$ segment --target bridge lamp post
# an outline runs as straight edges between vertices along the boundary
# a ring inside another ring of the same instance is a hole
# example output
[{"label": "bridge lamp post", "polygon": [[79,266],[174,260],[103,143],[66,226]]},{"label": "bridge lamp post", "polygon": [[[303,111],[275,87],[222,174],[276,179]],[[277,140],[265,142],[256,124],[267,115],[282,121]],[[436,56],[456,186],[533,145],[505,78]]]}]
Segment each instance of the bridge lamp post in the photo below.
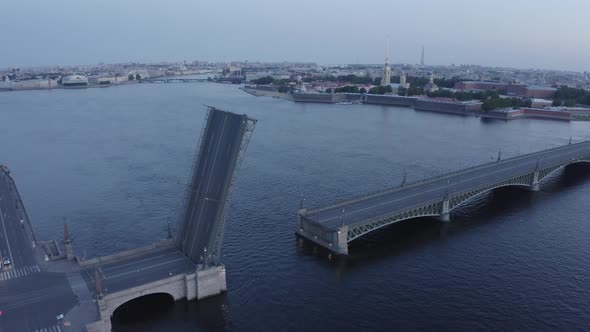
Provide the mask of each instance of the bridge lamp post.
[{"label": "bridge lamp post", "polygon": [[204,263],[203,265],[206,270],[208,267],[208,259],[207,254],[207,250],[206,246],[203,250]]},{"label": "bridge lamp post", "polygon": [[299,209],[303,209],[303,205],[305,200],[304,195],[303,193],[300,194],[299,205]]},{"label": "bridge lamp post", "polygon": [[401,187],[403,188],[406,182],[407,176],[406,168],[405,170],[404,168],[403,172],[403,176],[401,184],[400,188]]}]

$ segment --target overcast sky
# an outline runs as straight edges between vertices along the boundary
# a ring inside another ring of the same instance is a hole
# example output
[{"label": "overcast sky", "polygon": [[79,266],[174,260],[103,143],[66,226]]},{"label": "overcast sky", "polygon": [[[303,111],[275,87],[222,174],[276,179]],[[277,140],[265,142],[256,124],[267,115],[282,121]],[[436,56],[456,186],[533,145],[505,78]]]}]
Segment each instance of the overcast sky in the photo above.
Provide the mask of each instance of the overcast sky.
[{"label": "overcast sky", "polygon": [[0,0],[0,68],[18,66],[90,64],[137,61],[148,62],[187,60],[229,61],[233,60],[266,61],[310,61],[325,64],[362,63],[383,63],[386,36],[390,35],[391,63],[419,63],[421,45],[426,47],[426,64],[475,64],[529,68],[566,69],[590,72],[590,0],[404,0],[159,0]]}]

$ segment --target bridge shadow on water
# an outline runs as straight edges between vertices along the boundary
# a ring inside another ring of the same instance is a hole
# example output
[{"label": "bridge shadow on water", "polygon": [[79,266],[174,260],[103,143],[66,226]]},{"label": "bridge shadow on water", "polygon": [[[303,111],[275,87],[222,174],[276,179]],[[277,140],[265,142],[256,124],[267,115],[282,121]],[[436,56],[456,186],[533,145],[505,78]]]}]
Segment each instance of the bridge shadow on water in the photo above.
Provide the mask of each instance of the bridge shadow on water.
[{"label": "bridge shadow on water", "polygon": [[189,301],[183,300],[175,302],[171,296],[167,294],[160,293],[145,296],[129,301],[116,309],[111,320],[113,331],[120,332],[168,331],[213,331],[225,330],[225,311],[227,299],[225,293],[214,297],[197,301]]},{"label": "bridge shadow on water", "polygon": [[567,166],[564,170],[556,172],[545,180],[542,184],[540,193],[536,193],[520,187],[502,187],[481,195],[461,206],[451,212],[451,222],[446,223],[433,218],[418,218],[406,220],[383,228],[366,235],[349,243],[349,256],[338,256],[308,240],[298,237],[297,244],[300,254],[316,256],[330,265],[335,265],[336,269],[342,272],[348,269],[406,254],[424,246],[435,245],[441,241],[447,241],[460,234],[469,232],[475,228],[510,219],[501,216],[531,208],[547,200],[551,200],[555,193],[564,192],[590,182],[590,164],[575,164]]},{"label": "bridge shadow on water", "polygon": [[549,192],[549,193],[565,191],[571,188],[580,186],[587,185],[590,180],[590,163],[578,163],[569,165],[561,172],[557,172],[545,180],[541,189],[544,192]]}]

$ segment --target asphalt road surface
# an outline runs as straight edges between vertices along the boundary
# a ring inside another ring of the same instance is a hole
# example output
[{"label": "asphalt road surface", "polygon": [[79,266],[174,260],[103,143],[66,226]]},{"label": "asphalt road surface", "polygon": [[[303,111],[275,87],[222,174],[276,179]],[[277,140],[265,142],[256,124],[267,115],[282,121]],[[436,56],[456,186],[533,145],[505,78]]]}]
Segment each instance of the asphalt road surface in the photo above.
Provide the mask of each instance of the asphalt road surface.
[{"label": "asphalt road surface", "polygon": [[[14,185],[11,180],[4,172],[0,172],[0,255],[4,258],[9,258],[12,263],[10,266],[4,266],[0,273],[9,268],[16,268],[34,267],[36,263],[33,252],[32,236],[26,232],[31,232],[28,221],[26,222],[22,207],[15,192]],[[21,219],[23,221],[21,226]]]},{"label": "asphalt road surface", "polygon": [[[0,253],[11,260],[12,264],[4,267],[0,270],[0,310],[2,314],[0,318],[0,332],[10,332],[46,330],[57,330],[57,321],[56,316],[67,311],[74,306],[77,300],[65,274],[44,272],[42,267],[37,264],[34,250],[41,250],[40,247],[33,248],[33,242],[32,230],[21,205],[13,181],[0,170]],[[22,225],[20,219],[24,219]]]},{"label": "asphalt road surface", "polygon": [[536,170],[537,162],[540,169],[564,162],[590,156],[590,142],[584,142],[512,158],[498,162],[487,164],[471,169],[415,184],[410,184],[402,188],[398,188],[366,197],[362,197],[337,204],[324,209],[309,210],[306,219],[319,223],[330,229],[336,230],[339,226],[359,223],[374,217],[388,214],[392,215],[406,208],[434,200],[442,200],[446,193],[450,195],[470,190],[485,184],[492,184]]},{"label": "asphalt road surface", "polygon": [[178,233],[179,244],[183,252],[196,263],[202,263],[206,255],[205,248],[211,252],[215,236],[219,229],[221,216],[230,184],[247,121],[246,116],[212,109],[209,114],[208,121],[202,140],[198,161],[194,167],[189,196],[184,218]]},{"label": "asphalt road surface", "polygon": [[[167,278],[174,275],[195,272],[197,267],[192,261],[182,254],[179,250],[172,248],[113,263],[97,267],[101,273],[103,290],[107,293],[111,293]],[[95,283],[95,276],[92,270],[87,270],[87,276],[91,281],[91,283]]]}]

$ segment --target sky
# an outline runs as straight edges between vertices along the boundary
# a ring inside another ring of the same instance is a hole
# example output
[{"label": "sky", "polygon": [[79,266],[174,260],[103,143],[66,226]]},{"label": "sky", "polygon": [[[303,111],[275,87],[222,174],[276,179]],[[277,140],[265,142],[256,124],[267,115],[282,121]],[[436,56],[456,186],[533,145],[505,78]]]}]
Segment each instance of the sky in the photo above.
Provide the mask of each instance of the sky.
[{"label": "sky", "polygon": [[303,61],[324,64],[378,64],[384,62],[386,41],[389,35],[390,63],[419,63],[421,46],[425,46],[425,62],[432,65],[471,64],[511,67],[590,71],[590,0],[407,0],[159,0],[0,0],[0,68],[38,66],[132,62],[189,61]]}]

